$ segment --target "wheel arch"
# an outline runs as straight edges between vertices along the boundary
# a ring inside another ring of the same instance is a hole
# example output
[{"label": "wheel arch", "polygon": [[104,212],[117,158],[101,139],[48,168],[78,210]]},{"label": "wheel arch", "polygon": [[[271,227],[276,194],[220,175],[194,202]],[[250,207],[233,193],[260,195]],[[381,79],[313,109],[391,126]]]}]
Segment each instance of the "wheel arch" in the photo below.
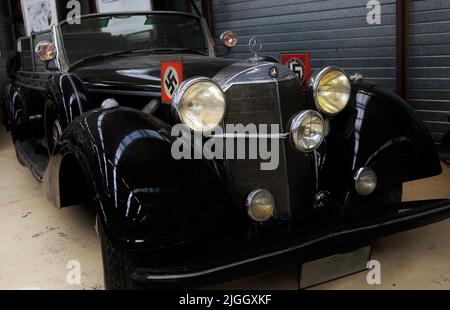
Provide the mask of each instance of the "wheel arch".
[{"label": "wheel arch", "polygon": [[88,177],[89,173],[85,170],[87,170],[78,157],[68,152],[61,160],[58,177],[59,191],[59,197],[60,207],[63,208],[91,202],[96,196],[95,189],[92,180]]}]

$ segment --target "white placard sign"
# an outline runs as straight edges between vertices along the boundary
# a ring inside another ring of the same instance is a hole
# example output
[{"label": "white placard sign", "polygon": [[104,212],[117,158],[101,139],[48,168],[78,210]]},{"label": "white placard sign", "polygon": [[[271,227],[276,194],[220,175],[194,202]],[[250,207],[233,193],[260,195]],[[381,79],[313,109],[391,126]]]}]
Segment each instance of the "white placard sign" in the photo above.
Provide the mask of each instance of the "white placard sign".
[{"label": "white placard sign", "polygon": [[24,16],[27,33],[28,36],[33,32],[38,32],[50,29],[52,25],[57,23],[57,19],[56,6],[55,0],[21,0],[23,15]]},{"label": "white placard sign", "polygon": [[150,0],[97,0],[97,7],[99,13],[112,12],[118,12],[139,11],[149,11],[152,9]]}]

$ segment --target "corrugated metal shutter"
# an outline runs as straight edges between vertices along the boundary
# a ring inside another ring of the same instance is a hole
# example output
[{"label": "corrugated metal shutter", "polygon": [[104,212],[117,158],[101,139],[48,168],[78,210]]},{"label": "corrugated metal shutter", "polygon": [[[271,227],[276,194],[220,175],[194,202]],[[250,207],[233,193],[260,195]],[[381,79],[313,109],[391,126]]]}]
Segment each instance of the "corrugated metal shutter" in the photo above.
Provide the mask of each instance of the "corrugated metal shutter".
[{"label": "corrugated metal shutter", "polygon": [[360,72],[367,78],[385,85],[391,89],[395,89],[395,0],[381,0],[381,25],[368,25],[366,18],[370,10],[366,7],[368,0],[258,0],[252,1],[232,0],[213,0],[213,9],[216,38],[223,30],[230,29],[237,31],[240,40],[239,44],[232,52],[230,56],[241,58],[250,56],[247,44],[252,35],[258,35],[264,43],[263,53],[278,57],[280,52],[286,51],[311,50],[313,70],[329,65],[335,65],[341,67],[348,73]]},{"label": "corrugated metal shutter", "polygon": [[429,0],[423,1],[411,0],[411,17],[410,40],[411,47],[410,52],[411,64],[410,79],[410,102],[422,118],[427,126],[436,142],[440,142],[447,131],[450,130],[450,124],[447,117],[450,113],[450,1],[446,0]]}]

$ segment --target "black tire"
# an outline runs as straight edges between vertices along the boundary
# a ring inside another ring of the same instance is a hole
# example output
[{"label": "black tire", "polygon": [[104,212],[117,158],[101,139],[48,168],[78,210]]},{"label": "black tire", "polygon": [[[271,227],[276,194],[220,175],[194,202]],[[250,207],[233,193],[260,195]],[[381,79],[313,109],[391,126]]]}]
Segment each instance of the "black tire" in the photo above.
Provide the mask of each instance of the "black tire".
[{"label": "black tire", "polygon": [[369,196],[365,197],[357,196],[357,200],[352,207],[348,215],[349,215],[351,219],[366,218],[371,218],[379,216],[394,215],[399,212],[399,204],[402,200],[402,184],[396,184],[381,190],[377,190]]},{"label": "black tire", "polygon": [[402,200],[402,192],[403,194],[402,187],[402,183],[398,185],[392,186],[384,191],[383,191],[382,195],[380,195],[379,199],[381,203],[385,204],[389,204],[400,203]]},{"label": "black tire", "polygon": [[372,207],[375,209],[377,214],[386,215],[396,215],[399,211],[398,205],[402,200],[402,184],[394,185],[387,188],[377,193],[374,193],[374,197],[371,200]]},{"label": "black tire", "polygon": [[131,269],[129,266],[129,262],[127,253],[113,244],[109,239],[105,233],[101,223],[97,222],[101,245],[104,275],[104,281],[105,289],[110,290],[119,290],[132,289],[131,282]]}]

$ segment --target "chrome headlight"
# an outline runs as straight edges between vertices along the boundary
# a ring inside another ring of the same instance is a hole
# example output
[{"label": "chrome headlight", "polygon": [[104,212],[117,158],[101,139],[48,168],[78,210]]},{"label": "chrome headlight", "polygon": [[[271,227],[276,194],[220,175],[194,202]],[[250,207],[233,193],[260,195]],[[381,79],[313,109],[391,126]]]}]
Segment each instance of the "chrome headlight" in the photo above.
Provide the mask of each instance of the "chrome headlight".
[{"label": "chrome headlight", "polygon": [[225,95],[219,86],[210,79],[201,77],[197,78],[192,78],[183,82],[174,94],[173,105],[179,118],[186,126],[195,131],[200,132],[207,132],[218,126],[224,117],[226,108]]},{"label": "chrome headlight", "polygon": [[291,138],[294,145],[297,149],[303,152],[311,152],[318,148],[323,141],[325,134],[325,122],[321,115],[317,112],[312,110],[306,110],[295,116],[291,123]]},{"label": "chrome headlight", "polygon": [[334,116],[343,110],[348,104],[351,94],[351,84],[349,79],[341,69],[333,67],[327,67],[315,73],[311,79],[311,84],[313,91],[313,95],[316,106],[320,111],[330,116]]}]

